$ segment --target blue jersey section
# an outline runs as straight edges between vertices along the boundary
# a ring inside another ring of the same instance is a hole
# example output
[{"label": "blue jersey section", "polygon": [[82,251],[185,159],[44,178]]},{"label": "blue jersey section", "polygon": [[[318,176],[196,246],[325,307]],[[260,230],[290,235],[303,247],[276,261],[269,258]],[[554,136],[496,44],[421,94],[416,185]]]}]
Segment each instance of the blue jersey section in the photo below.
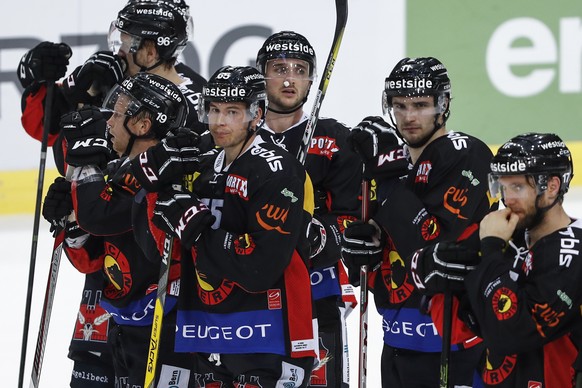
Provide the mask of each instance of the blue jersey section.
[{"label": "blue jersey section", "polygon": [[[436,328],[430,316],[422,313],[417,309],[409,308],[402,308],[397,310],[393,309],[378,309],[383,318],[382,326],[384,331],[384,343],[392,347],[425,352],[442,352],[442,338],[438,333]],[[459,350],[455,344],[450,350]]]},{"label": "blue jersey section", "polygon": [[177,326],[175,351],[180,352],[224,353],[231,354],[258,353],[268,353],[285,355],[285,335],[282,309],[239,312],[224,314],[208,313],[190,310],[178,310],[177,317]]},{"label": "blue jersey section", "polygon": [[326,267],[327,268],[314,269],[310,271],[311,287],[313,300],[317,300],[332,296],[341,296],[341,291],[336,266]]},{"label": "blue jersey section", "polygon": [[[128,305],[121,307],[116,307],[111,304],[105,299],[101,299],[101,305],[106,311],[110,313],[115,322],[120,325],[139,326],[147,326],[152,324],[154,312],[156,296],[156,292],[153,292],[138,300],[130,302]],[[173,309],[177,303],[177,297],[166,295],[164,310],[164,315]]]}]

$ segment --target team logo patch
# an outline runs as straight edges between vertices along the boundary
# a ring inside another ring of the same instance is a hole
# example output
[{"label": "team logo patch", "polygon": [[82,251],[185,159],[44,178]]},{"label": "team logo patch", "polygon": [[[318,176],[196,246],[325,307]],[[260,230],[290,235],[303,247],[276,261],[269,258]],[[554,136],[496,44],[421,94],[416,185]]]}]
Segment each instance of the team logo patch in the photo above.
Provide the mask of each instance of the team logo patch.
[{"label": "team logo patch", "polygon": [[234,288],[234,282],[224,279],[223,279],[216,285],[213,284],[214,282],[207,278],[205,274],[196,271],[198,287],[198,294],[200,299],[204,304],[213,306],[223,302],[232,292]]},{"label": "team logo patch", "polygon": [[336,140],[332,138],[325,136],[320,137],[313,137],[311,141],[311,145],[308,151],[309,154],[313,154],[322,156],[326,157],[331,160],[334,154],[340,150],[336,143]]},{"label": "team logo patch", "polygon": [[109,325],[109,320],[110,314],[105,311],[100,305],[92,305],[82,304],[78,312],[77,320],[75,326],[75,331],[72,338],[75,340],[98,342],[106,343]]},{"label": "team logo patch", "polygon": [[438,237],[440,233],[440,228],[436,217],[432,216],[423,222],[421,229],[421,233],[422,237],[425,241],[429,241],[434,239]]},{"label": "team logo patch", "polygon": [[238,237],[234,242],[234,247],[236,255],[250,255],[254,250],[256,246],[251,236],[247,234],[245,234]]},{"label": "team logo patch", "polygon": [[510,318],[514,316],[517,311],[517,297],[513,291],[505,287],[501,287],[500,289],[496,290],[492,298],[492,307],[496,315],[498,320],[505,320]]},{"label": "team logo patch", "polygon": [[286,235],[290,233],[290,232],[283,230],[282,226],[285,222],[288,216],[289,209],[283,209],[277,206],[269,204],[265,204],[260,210],[256,212],[256,218],[258,223],[263,229],[268,230],[274,230],[282,234]]},{"label": "team logo patch", "polygon": [[467,217],[461,215],[461,210],[466,204],[468,200],[467,195],[468,189],[461,189],[451,186],[445,193],[443,197],[443,204],[444,208],[453,214],[457,215],[457,218],[462,219],[467,219]]},{"label": "team logo patch", "polygon": [[482,374],[483,382],[487,385],[496,385],[501,383],[506,380],[513,371],[516,365],[517,356],[515,355],[496,357],[488,353],[486,359],[486,364]]},{"label": "team logo patch", "polygon": [[104,200],[105,201],[109,202],[111,198],[113,191],[113,190],[109,184],[108,182],[100,194],[100,198]]},{"label": "team logo patch", "polygon": [[419,164],[416,175],[415,179],[415,183],[428,183],[428,180],[430,172],[432,168],[432,163],[429,161],[424,161]]},{"label": "team logo patch", "polygon": [[341,235],[349,224],[357,219],[356,217],[352,216],[338,216],[337,218],[337,222]]},{"label": "team logo patch", "polygon": [[108,299],[118,299],[128,294],[132,286],[133,280],[131,274],[131,269],[128,261],[124,254],[114,245],[106,241],[105,246],[104,270],[108,278],[109,282],[104,289],[104,293]]},{"label": "team logo patch", "polygon": [[414,290],[414,286],[410,281],[404,262],[396,250],[392,240],[389,238],[387,242],[388,249],[384,251],[383,263],[381,267],[382,278],[387,289],[392,291],[389,293],[390,303],[394,304],[401,303],[408,299]]}]

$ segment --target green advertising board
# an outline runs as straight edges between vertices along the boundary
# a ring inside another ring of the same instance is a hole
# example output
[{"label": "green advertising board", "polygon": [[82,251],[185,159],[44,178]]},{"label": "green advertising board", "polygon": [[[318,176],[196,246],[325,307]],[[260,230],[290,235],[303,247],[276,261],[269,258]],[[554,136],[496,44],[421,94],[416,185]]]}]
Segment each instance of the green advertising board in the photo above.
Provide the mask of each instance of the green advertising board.
[{"label": "green advertising board", "polygon": [[542,132],[555,132],[568,142],[582,139],[582,2],[578,0],[533,1],[529,0],[489,0],[485,1],[455,0],[438,1],[428,0],[409,0],[407,4],[406,51],[408,56],[435,56],[448,68],[452,83],[452,113],[448,128],[474,134],[490,144],[500,144],[515,134],[531,131]]}]

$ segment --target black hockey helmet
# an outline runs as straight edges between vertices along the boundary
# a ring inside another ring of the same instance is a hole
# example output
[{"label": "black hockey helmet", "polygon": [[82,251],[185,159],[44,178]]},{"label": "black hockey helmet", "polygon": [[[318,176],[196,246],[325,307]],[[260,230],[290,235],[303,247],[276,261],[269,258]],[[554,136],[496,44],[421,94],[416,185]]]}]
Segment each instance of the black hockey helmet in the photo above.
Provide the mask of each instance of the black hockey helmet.
[{"label": "black hockey helmet", "polygon": [[448,104],[444,97],[449,101],[451,97],[451,85],[447,70],[443,64],[435,58],[431,57],[423,57],[419,58],[405,58],[399,61],[385,80],[382,103],[384,114],[388,114],[392,104],[392,98],[396,96],[408,97],[429,96],[433,96],[435,100],[435,106],[440,109],[440,113],[444,113],[448,117]]},{"label": "black hockey helmet", "polygon": [[315,51],[307,39],[302,35],[293,31],[282,31],[271,35],[266,39],[257,55],[256,66],[262,74],[265,74],[267,61],[276,58],[293,58],[306,61],[309,65],[309,77],[315,80],[317,69],[316,56]]},{"label": "black hockey helmet", "polygon": [[558,176],[561,182],[560,191],[560,198],[568,191],[570,182],[573,176],[573,164],[570,151],[560,137],[552,133],[527,133],[516,136],[505,143],[500,147],[490,163],[489,185],[491,194],[495,196],[500,195],[500,188],[497,182],[500,176],[515,175],[528,175],[534,178],[538,195],[547,189],[548,179],[552,176]]},{"label": "black hockey helmet", "polygon": [[[147,39],[151,40],[155,43],[161,60],[167,60],[177,57],[184,48],[189,38],[187,22],[188,18],[180,7],[174,5],[174,1],[153,1],[143,0],[141,1],[129,1],[119,13],[117,18],[111,25],[108,39],[110,48],[115,54],[127,43],[127,53],[135,53],[141,46],[142,40]],[[132,37],[131,42],[125,42],[119,35],[120,31]]]},{"label": "black hockey helmet", "polygon": [[161,139],[169,135],[176,129],[185,125],[188,112],[188,105],[184,96],[176,85],[163,77],[154,74],[141,72],[136,75],[125,79],[122,83],[113,87],[103,102],[103,109],[126,116],[126,121],[145,112],[152,121],[152,131],[143,137],[153,137]]},{"label": "black hockey helmet", "polygon": [[202,91],[201,102],[198,107],[199,122],[208,123],[208,114],[210,102],[245,102],[248,108],[249,117],[252,119],[256,118],[258,114],[258,108],[262,109],[262,118],[263,120],[266,112],[267,99],[266,86],[264,76],[255,68],[248,66],[235,67],[231,66],[223,66],[214,73],[209,79]]}]

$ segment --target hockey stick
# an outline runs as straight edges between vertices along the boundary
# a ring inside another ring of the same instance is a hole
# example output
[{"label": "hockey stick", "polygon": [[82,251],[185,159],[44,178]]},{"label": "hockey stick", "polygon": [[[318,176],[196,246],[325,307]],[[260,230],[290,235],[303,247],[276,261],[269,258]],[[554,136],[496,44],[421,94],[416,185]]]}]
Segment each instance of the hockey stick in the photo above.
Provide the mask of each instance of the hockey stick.
[{"label": "hockey stick", "polygon": [[450,290],[446,290],[444,294],[443,319],[443,325],[442,348],[440,362],[440,377],[439,388],[449,388],[449,383],[448,375],[449,367],[449,361],[451,344],[452,328],[452,293]]},{"label": "hockey stick", "polygon": [[39,384],[40,377],[48,333],[54,298],[61,258],[65,233],[63,229],[57,230],[54,243],[52,256],[45,294],[37,340],[32,370],[30,387],[37,388]]},{"label": "hockey stick", "polygon": [[27,295],[25,305],[25,311],[23,327],[18,388],[23,388],[24,371],[26,363],[26,355],[30,322],[30,318],[32,298],[38,241],[38,235],[40,219],[43,190],[48,142],[49,127],[51,122],[51,117],[55,84],[51,81],[47,81],[46,86],[47,90],[45,99],[43,129],[43,134],[42,138],[36,198],[32,237],[31,251],[28,280]]},{"label": "hockey stick", "polygon": [[314,105],[307,123],[305,131],[303,135],[302,142],[298,152],[297,159],[304,164],[317,122],[321,105],[325,95],[338,54],[347,21],[348,5],[348,0],[335,0],[336,6],[336,26],[333,41],[319,86]]},{"label": "hockey stick", "polygon": [[[368,268],[365,264],[360,267],[360,335],[359,346],[360,350],[359,355],[359,363],[358,386],[360,388],[365,388],[367,385],[367,345],[368,323]],[[361,192],[362,198],[361,209],[362,221],[368,221],[369,216],[370,187],[369,189],[370,182],[364,177],[362,181],[362,187]]]},{"label": "hockey stick", "polygon": [[161,337],[164,309],[168,283],[169,272],[171,259],[171,255],[173,247],[173,236],[169,234],[165,235],[162,259],[160,266],[160,274],[157,289],[153,320],[147,359],[146,368],[144,388],[154,388],[157,362]]}]

